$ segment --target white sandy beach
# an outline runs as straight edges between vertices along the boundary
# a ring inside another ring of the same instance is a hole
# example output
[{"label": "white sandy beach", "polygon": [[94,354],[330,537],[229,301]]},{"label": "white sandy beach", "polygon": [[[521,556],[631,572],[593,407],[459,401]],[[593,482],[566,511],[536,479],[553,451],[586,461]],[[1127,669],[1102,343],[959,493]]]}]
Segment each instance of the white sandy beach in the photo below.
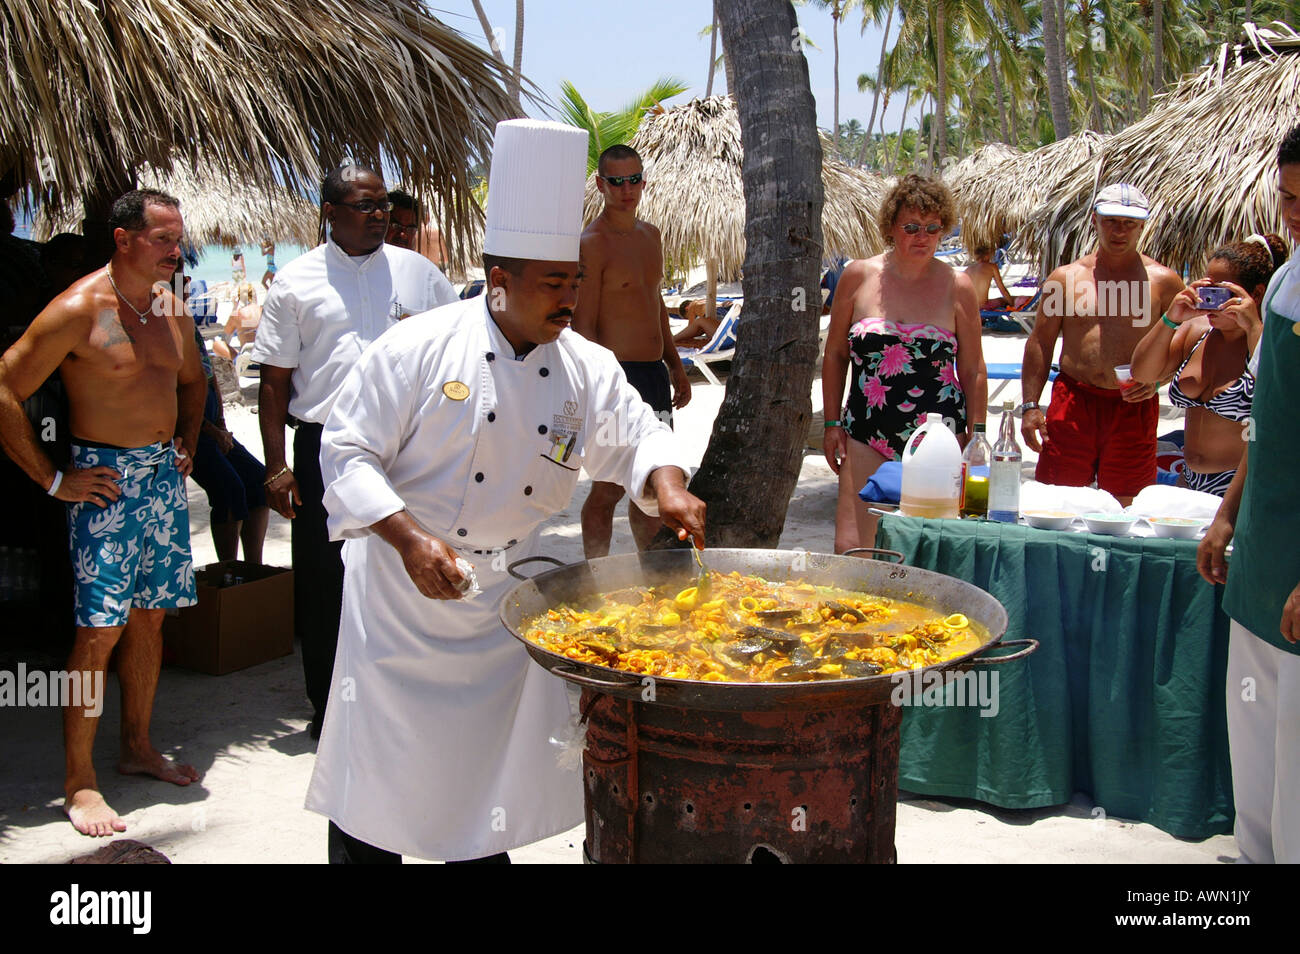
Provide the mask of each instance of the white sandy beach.
[{"label": "white sandy beach", "polygon": [[[113,676],[96,746],[99,779],[106,798],[128,821],[124,836],[152,846],[177,863],[231,862],[324,863],[326,820],[302,808],[316,748],[306,732],[310,709],[303,693],[300,662],[297,654],[219,678],[164,666],[155,704],[154,740],[161,748],[197,766],[203,781],[184,789],[149,779],[121,777],[115,770],[118,696]],[[1230,835],[1194,842],[1176,838],[1148,825],[1098,815],[1082,795],[1066,806],[1013,812],[966,801],[943,801],[900,794],[896,842],[900,862],[1138,862],[1211,863],[1235,860],[1237,852]],[[61,813],[62,750],[59,709],[17,709],[5,712],[6,732],[0,746],[0,863],[60,863],[93,852],[106,842],[80,836]],[[820,453],[807,453],[780,546],[829,553],[833,539],[835,478]],[[695,462],[702,457],[724,391],[693,376],[692,404],[676,414],[677,428]],[[569,507],[546,524],[546,551],[565,562],[582,560],[578,515],[590,482],[584,476]],[[582,862],[581,827],[511,853],[515,862]],[[191,525],[196,566],[214,561],[205,493],[190,482]],[[227,421],[240,441],[260,455],[257,415],[247,407],[227,405]],[[289,523],[273,513],[265,550],[267,564],[289,564]],[[987,362],[1020,361],[1024,337],[985,335]],[[630,552],[634,548],[625,515],[616,520],[613,552]],[[814,411],[821,410],[820,379],[813,384]],[[1018,401],[1018,387],[1012,384],[1003,395]],[[1182,424],[1162,421],[1162,432]],[[59,669],[63,661],[51,658],[47,666]]]}]

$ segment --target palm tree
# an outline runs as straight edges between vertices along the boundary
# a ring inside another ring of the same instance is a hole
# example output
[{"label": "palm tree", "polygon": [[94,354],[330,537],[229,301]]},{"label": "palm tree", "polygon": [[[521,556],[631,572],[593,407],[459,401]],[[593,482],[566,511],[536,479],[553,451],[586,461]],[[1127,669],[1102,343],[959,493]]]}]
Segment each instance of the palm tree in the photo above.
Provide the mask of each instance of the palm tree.
[{"label": "palm tree", "polygon": [[858,0],[813,0],[815,5],[823,9],[830,8],[833,25],[833,127],[834,132],[833,141],[838,152],[839,148],[839,58],[838,29],[841,21]]},{"label": "palm tree", "polygon": [[[798,22],[789,0],[718,0],[719,21],[738,82],[734,87],[745,144],[743,177],[747,208],[747,250],[744,270],[745,308],[727,392],[698,472],[691,480],[690,490],[708,503],[710,542],[723,546],[775,546],[802,463],[803,446],[812,417],[809,398],[817,353],[817,310],[791,313],[789,288],[817,290],[820,267],[819,244],[793,238],[821,234],[822,185],[815,109],[805,59],[787,42]],[[753,434],[762,434],[763,454],[754,453]]]},{"label": "palm tree", "polygon": [[1061,37],[1063,27],[1059,19],[1059,10],[1054,0],[1043,0],[1043,35],[1045,54],[1050,112],[1055,139],[1059,140],[1068,137],[1070,133],[1069,113],[1066,97],[1064,64],[1061,52],[1062,48]]},{"label": "palm tree", "polygon": [[[524,20],[524,0],[516,0],[516,20],[513,59],[513,75],[508,82],[508,92],[516,106],[518,116],[524,115],[521,99],[521,74]],[[471,0],[493,57],[503,66],[506,65],[496,34],[479,0]]]},{"label": "palm tree", "polygon": [[586,130],[588,134],[588,175],[595,170],[598,157],[608,146],[630,142],[644,115],[664,101],[685,92],[689,87],[677,78],[665,77],[658,80],[636,100],[617,112],[598,112],[592,109],[576,88],[569,81],[562,81],[559,120]]},{"label": "palm tree", "polygon": [[717,23],[718,19],[717,8],[717,0],[713,0],[713,16],[712,23],[709,29],[710,41],[710,51],[708,76],[705,97],[712,96],[713,85],[717,58]]},{"label": "palm tree", "polygon": [[[863,20],[861,32],[865,32],[868,23],[878,24],[881,12],[886,11],[885,25],[882,34],[881,48],[876,77],[880,77],[883,72],[895,5],[894,0],[863,0]],[[864,138],[861,151],[858,156],[857,165],[862,166],[865,161],[865,152],[867,145],[871,140],[871,130],[874,128],[882,85],[872,82],[873,95],[872,110],[867,127],[867,134]],[[865,90],[863,80],[866,74],[861,74],[858,79],[859,93]],[[886,111],[888,106],[888,92],[884,100]]]}]

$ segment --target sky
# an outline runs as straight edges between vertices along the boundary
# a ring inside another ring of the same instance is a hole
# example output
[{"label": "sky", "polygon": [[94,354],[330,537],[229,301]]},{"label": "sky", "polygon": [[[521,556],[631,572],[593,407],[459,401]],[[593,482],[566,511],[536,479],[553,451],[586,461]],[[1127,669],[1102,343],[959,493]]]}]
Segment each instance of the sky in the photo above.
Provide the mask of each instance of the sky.
[{"label": "sky", "polygon": [[[670,76],[690,85],[690,90],[666,103],[676,106],[706,92],[710,38],[699,33],[711,24],[711,0],[526,0],[522,70],[552,100],[558,100],[561,80],[570,80],[595,111],[611,111],[623,108],[661,77]],[[877,71],[882,29],[870,26],[865,35],[859,33],[861,14],[856,12],[840,28],[840,120],[856,118],[865,126],[871,112],[872,96],[856,92],[857,75]],[[828,11],[809,5],[795,7],[801,26],[816,48],[804,47],[820,127],[829,130],[833,121],[833,51],[831,18]],[[487,42],[470,0],[426,0],[431,13],[486,49]],[[502,38],[502,51],[508,63],[513,56],[515,0],[481,0],[489,21]],[[886,130],[896,130],[902,114],[896,100],[886,116]],[[714,93],[727,91],[724,72],[719,68],[714,84]],[[525,104],[530,113],[540,118],[552,118]]]}]

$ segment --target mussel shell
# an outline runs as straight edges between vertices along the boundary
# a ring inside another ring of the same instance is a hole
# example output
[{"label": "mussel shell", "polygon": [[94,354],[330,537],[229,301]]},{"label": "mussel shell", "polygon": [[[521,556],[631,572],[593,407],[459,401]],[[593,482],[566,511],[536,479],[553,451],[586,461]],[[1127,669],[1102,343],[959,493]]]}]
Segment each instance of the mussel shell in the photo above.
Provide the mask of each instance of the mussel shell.
[{"label": "mussel shell", "polygon": [[843,675],[855,678],[879,675],[884,669],[879,664],[866,660],[844,660],[841,664]]},{"label": "mussel shell", "polygon": [[841,618],[846,615],[853,617],[853,622],[862,622],[866,618],[857,610],[840,602],[831,600],[823,602],[821,606],[832,611],[836,616]]},{"label": "mussel shell", "polygon": [[765,639],[781,648],[785,652],[796,650],[802,646],[802,641],[798,635],[764,627],[750,625],[742,628],[740,634],[742,638],[758,638]]},{"label": "mussel shell", "polygon": [[768,620],[775,621],[786,620],[801,616],[806,612],[803,608],[764,610],[755,611],[754,615],[766,621]]},{"label": "mussel shell", "polygon": [[757,636],[749,636],[725,645],[725,652],[731,656],[747,660],[755,654],[768,650],[774,645],[770,640]]}]

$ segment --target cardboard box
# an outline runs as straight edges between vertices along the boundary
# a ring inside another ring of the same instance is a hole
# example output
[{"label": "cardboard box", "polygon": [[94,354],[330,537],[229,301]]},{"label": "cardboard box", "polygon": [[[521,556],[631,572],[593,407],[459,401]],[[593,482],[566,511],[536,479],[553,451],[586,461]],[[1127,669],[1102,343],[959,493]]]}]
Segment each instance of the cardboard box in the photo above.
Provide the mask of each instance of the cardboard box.
[{"label": "cardboard box", "polygon": [[[168,613],[164,623],[164,660],[195,671],[220,675],[291,654],[293,650],[293,570],[233,560],[210,565],[196,572],[197,604]],[[227,578],[237,581],[231,585],[222,585]]]}]

